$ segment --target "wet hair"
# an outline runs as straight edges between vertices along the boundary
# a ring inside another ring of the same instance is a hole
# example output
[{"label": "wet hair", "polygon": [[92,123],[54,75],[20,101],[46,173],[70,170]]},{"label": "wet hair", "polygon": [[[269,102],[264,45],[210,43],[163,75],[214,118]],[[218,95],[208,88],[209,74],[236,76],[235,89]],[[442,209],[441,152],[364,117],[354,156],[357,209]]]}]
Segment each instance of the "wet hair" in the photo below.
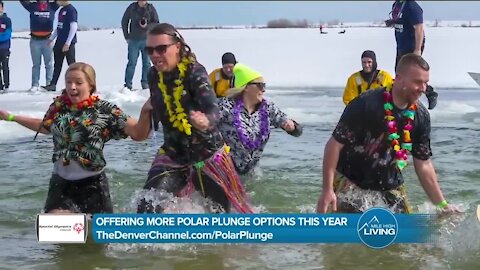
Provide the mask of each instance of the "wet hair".
[{"label": "wet hair", "polygon": [[180,51],[180,56],[181,58],[185,57],[189,57],[191,61],[196,61],[196,57],[194,53],[192,51],[190,47],[185,41],[183,37],[173,25],[166,23],[158,23],[151,26],[150,26],[147,32],[147,35],[160,35],[164,34],[170,36],[174,42],[180,42],[181,46]]},{"label": "wet hair", "polygon": [[430,69],[429,65],[424,58],[416,54],[412,53],[408,53],[401,57],[397,67],[397,73],[405,73],[406,70],[412,66],[417,66],[424,70],[425,71],[429,71]]},{"label": "wet hair", "polygon": [[92,87],[91,94],[95,92],[96,92],[96,74],[94,68],[90,65],[86,63],[81,62],[78,62],[71,64],[68,68],[65,74],[65,79],[69,72],[75,71],[79,71],[83,72],[85,76],[87,81]]}]

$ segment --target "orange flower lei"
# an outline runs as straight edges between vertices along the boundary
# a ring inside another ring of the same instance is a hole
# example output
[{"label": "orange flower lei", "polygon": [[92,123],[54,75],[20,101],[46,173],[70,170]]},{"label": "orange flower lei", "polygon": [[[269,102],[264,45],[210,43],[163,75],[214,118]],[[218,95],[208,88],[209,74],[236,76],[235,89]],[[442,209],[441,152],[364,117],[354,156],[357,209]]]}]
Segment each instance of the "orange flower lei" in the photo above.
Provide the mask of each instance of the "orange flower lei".
[{"label": "orange flower lei", "polygon": [[400,171],[404,169],[408,165],[407,161],[408,157],[408,153],[412,151],[412,144],[411,137],[410,133],[413,128],[413,123],[417,106],[416,104],[412,104],[409,108],[402,113],[407,120],[403,130],[403,141],[401,144],[398,140],[400,137],[397,132],[397,123],[394,116],[392,112],[393,108],[393,97],[391,93],[392,86],[387,87],[384,93],[384,102],[385,118],[387,126],[389,133],[388,137],[395,152],[396,164]]},{"label": "orange flower lei", "polygon": [[88,108],[93,108],[99,99],[99,96],[92,95],[88,98],[84,100],[77,103],[72,103],[68,96],[64,92],[63,94],[54,98],[54,102],[49,109],[47,114],[44,120],[44,124],[47,126],[51,126],[55,118],[58,117],[61,112],[65,112],[70,111],[74,112]]}]

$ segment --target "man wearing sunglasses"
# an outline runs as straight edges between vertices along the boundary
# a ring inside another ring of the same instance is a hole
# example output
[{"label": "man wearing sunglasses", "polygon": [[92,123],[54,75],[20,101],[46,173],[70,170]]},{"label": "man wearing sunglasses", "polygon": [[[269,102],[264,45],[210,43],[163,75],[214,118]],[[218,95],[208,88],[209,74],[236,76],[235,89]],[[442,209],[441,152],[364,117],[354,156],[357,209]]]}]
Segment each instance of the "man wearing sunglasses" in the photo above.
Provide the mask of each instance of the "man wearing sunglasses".
[{"label": "man wearing sunglasses", "polygon": [[124,14],[121,21],[123,33],[128,45],[128,61],[125,72],[125,80],[124,89],[132,90],[133,84],[132,82],[138,58],[141,52],[142,58],[142,72],[141,83],[142,89],[148,89],[147,75],[151,64],[148,56],[145,52],[146,40],[146,34],[149,26],[153,23],[158,23],[159,21],[157,12],[154,6],[146,1],[139,0],[129,5]]}]

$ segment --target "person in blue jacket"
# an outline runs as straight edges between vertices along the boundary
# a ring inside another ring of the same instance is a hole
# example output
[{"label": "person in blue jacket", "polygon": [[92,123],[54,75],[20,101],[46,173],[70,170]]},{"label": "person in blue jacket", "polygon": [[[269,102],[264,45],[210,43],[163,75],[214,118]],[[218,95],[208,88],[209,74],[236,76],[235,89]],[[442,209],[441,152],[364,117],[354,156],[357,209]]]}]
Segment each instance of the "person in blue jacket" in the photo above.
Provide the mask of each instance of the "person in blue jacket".
[{"label": "person in blue jacket", "polygon": [[46,85],[49,85],[52,79],[53,73],[53,51],[50,45],[49,38],[53,31],[53,24],[55,17],[55,13],[59,6],[55,1],[51,1],[41,0],[37,1],[21,0],[20,2],[25,9],[30,13],[30,51],[33,64],[32,69],[32,79],[30,91],[35,91],[40,90],[40,70],[43,56],[43,60],[45,68]]},{"label": "person in blue jacket", "polygon": [[8,90],[9,86],[9,64],[10,48],[12,32],[12,24],[11,20],[4,11],[4,5],[3,1],[0,1],[0,91],[4,92]]}]

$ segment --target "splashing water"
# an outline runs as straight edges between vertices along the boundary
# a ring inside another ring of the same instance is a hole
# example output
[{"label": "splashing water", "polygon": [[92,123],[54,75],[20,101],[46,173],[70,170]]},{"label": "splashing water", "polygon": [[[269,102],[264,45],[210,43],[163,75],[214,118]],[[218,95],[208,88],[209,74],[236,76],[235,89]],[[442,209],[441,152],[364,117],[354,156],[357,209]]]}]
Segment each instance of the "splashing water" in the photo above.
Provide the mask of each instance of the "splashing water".
[{"label": "splashing water", "polygon": [[[136,212],[138,206],[143,198],[147,201],[151,201],[153,208],[160,207],[165,214],[190,214],[213,213],[225,213],[224,209],[217,203],[208,198],[203,197],[201,193],[197,191],[192,193],[190,197],[178,197],[170,193],[164,191],[151,189],[147,190],[137,190],[131,198],[129,204],[122,209],[122,212]],[[108,244],[107,249],[111,252],[119,252],[136,253],[144,251],[165,251],[180,250],[195,253],[199,246],[216,246],[216,244],[177,244],[140,243],[128,244],[122,243],[120,244],[117,243],[113,244]],[[254,213],[266,212],[265,207],[261,205],[253,207]]]},{"label": "splashing water", "polygon": [[209,210],[218,210],[219,205],[208,198],[203,198],[199,192],[195,192],[189,197],[178,197],[170,193],[164,191],[151,189],[152,190],[139,190],[135,192],[130,201],[130,203],[127,207],[128,210],[136,211],[138,205],[142,199],[151,202],[153,207],[159,207],[164,210],[163,213],[174,214],[178,214],[209,213]]},{"label": "splashing water", "polygon": [[342,201],[351,205],[356,209],[359,209],[362,213],[373,207],[378,207],[387,208],[391,210],[392,212],[396,212],[397,208],[397,204],[391,207],[385,202],[381,193],[377,191],[369,190],[362,189],[355,185],[349,185],[344,192],[337,194],[337,200]]}]

